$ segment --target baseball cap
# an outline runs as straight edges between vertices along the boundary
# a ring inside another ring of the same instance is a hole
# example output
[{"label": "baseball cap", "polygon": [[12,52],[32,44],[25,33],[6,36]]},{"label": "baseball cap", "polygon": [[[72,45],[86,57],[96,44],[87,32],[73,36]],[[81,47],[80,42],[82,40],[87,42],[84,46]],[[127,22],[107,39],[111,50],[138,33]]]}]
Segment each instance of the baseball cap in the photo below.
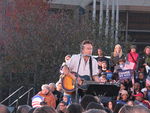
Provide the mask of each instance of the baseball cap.
[{"label": "baseball cap", "polygon": [[143,98],[145,96],[141,93],[139,93],[133,96],[137,97],[138,96]]}]

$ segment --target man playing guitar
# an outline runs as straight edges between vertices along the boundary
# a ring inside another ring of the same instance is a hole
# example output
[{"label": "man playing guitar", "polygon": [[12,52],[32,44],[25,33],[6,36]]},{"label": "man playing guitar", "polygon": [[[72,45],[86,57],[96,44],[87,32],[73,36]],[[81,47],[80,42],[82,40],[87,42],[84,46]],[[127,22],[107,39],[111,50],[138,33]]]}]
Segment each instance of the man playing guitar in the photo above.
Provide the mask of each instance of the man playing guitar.
[{"label": "man playing guitar", "polygon": [[[66,64],[63,68],[62,70],[64,75],[67,76],[72,77],[70,78],[79,84],[77,85],[81,85],[83,80],[84,80],[88,81],[93,80],[97,82],[99,82],[98,72],[99,74],[98,68],[98,64],[96,60],[92,56],[93,46],[92,42],[88,40],[84,40],[81,44],[81,53],[76,55],[73,55],[71,58]],[[68,87],[68,84],[67,85]]]}]

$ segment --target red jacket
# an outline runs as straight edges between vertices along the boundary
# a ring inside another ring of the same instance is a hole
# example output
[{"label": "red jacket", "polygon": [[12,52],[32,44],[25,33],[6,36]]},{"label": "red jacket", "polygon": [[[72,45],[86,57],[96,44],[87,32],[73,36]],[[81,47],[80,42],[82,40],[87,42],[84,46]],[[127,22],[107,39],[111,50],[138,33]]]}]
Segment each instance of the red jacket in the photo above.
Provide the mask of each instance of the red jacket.
[{"label": "red jacket", "polygon": [[[139,55],[137,54],[139,53],[134,52],[130,52],[129,54],[128,52],[127,59],[128,61],[134,63],[135,65],[134,64],[134,69],[136,69],[137,64]],[[132,59],[132,57],[133,57],[133,58]]]}]

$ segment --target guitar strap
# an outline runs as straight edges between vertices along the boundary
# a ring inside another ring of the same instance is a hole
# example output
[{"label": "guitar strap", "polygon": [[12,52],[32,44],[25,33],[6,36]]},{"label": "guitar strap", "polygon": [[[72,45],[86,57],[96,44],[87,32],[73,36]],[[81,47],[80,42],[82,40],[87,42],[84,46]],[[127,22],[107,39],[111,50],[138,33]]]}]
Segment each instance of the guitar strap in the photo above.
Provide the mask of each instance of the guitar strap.
[{"label": "guitar strap", "polygon": [[93,76],[92,64],[92,60],[91,56],[89,60],[89,64],[90,72],[91,80],[93,80],[92,74]]},{"label": "guitar strap", "polygon": [[77,76],[79,76],[78,71],[79,73],[79,69],[81,62],[81,53],[80,56],[79,62],[78,66],[76,74],[77,72]]},{"label": "guitar strap", "polygon": [[138,67],[139,63],[138,65],[139,61],[139,57],[138,60],[138,62],[135,60],[131,53],[129,53],[136,65],[135,74],[134,73],[134,78],[133,83],[134,81],[137,77],[138,73]]},{"label": "guitar strap", "polygon": [[129,53],[135,63],[137,64],[137,62],[134,58],[131,53]]}]

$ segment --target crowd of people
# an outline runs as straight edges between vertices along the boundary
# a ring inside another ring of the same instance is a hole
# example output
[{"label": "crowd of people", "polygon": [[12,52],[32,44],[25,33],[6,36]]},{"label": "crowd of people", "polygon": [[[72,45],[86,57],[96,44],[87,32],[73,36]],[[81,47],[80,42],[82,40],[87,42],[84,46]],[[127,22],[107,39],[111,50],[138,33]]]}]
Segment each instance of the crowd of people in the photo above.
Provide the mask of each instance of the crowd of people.
[{"label": "crowd of people", "polygon": [[[121,45],[117,44],[114,48],[114,51],[111,53],[110,58],[105,57],[104,51],[100,48],[97,49],[97,57],[92,56],[93,48],[93,43],[88,40],[84,40],[81,44],[81,50],[79,54],[75,55],[66,55],[65,60],[60,69],[60,76],[59,80],[55,83],[43,84],[40,91],[32,98],[32,108],[28,105],[23,105],[17,108],[17,113],[150,113],[150,46],[146,46],[144,50],[142,55],[139,55],[136,51],[136,45],[131,45],[129,53],[125,54],[123,52]],[[98,84],[103,85],[107,85],[109,82],[109,85],[117,85],[118,89],[117,96],[112,96],[100,95],[102,96],[96,95],[91,95],[86,93],[86,90],[82,89],[82,85],[86,89],[89,85],[83,83],[86,81],[93,81]],[[0,111],[6,107],[1,104]],[[79,93],[79,87],[81,88]],[[1,112],[4,113],[9,113],[7,112]]]}]

